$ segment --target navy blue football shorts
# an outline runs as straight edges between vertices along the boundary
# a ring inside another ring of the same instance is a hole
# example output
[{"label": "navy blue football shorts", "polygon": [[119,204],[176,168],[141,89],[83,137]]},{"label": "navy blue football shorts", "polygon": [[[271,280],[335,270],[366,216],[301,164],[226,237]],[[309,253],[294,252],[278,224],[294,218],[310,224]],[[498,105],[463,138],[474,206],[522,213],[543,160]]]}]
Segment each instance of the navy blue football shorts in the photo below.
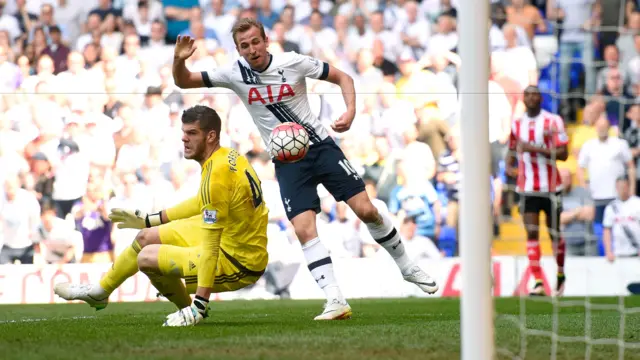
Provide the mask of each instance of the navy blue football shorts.
[{"label": "navy blue football shorts", "polygon": [[320,200],[317,193],[317,186],[321,184],[332,194],[336,201],[346,201],[358,193],[365,191],[364,182],[346,158],[343,152],[330,136],[318,143],[311,145],[307,155],[301,160],[295,163],[284,163],[274,159],[276,177],[279,184],[282,201],[289,220],[308,210],[314,210],[316,214],[320,212]]}]

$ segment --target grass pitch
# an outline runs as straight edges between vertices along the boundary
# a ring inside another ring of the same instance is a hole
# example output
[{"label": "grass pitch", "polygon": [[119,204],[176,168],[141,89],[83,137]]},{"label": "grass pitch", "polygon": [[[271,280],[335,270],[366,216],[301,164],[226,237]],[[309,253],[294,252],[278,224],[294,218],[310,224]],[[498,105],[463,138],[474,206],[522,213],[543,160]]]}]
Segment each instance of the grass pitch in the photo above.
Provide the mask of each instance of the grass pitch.
[{"label": "grass pitch", "polygon": [[[307,360],[324,359],[456,359],[460,357],[460,307],[458,299],[389,299],[385,300],[350,300],[355,315],[352,320],[332,322],[316,322],[311,319],[321,310],[321,301],[233,301],[212,303],[210,317],[196,327],[186,328],[161,328],[164,317],[176,309],[168,302],[145,303],[113,303],[99,313],[82,304],[0,306],[0,359],[119,359],[303,359]],[[526,327],[535,331],[526,338],[525,359],[550,359],[554,346],[550,335],[553,331],[563,339],[572,341],[557,343],[557,359],[585,359],[588,350],[592,359],[640,359],[640,348],[627,347],[620,358],[618,344],[585,346],[584,336],[590,332],[592,339],[620,339],[640,346],[640,313],[629,312],[624,317],[624,334],[621,338],[621,313],[614,309],[591,308],[585,316],[585,307],[578,304],[585,299],[563,298],[564,306],[555,306],[548,302],[526,300]],[[511,359],[521,351],[522,337],[520,317],[521,300],[517,298],[495,298],[496,311],[495,334],[498,359]],[[590,300],[592,304],[618,305],[618,298],[599,298]],[[640,296],[623,299],[626,309],[640,307]]]}]

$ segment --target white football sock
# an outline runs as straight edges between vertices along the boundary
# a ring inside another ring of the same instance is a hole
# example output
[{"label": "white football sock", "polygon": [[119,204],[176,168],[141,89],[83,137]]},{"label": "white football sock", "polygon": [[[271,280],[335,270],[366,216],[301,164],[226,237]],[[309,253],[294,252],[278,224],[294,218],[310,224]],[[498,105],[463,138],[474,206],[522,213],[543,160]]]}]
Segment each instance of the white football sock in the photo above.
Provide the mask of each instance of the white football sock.
[{"label": "white football sock", "polygon": [[327,300],[337,299],[343,302],[344,298],[338,285],[335,279],[332,261],[328,251],[325,246],[321,243],[319,238],[315,238],[302,245],[303,252],[307,261],[308,267],[311,273],[318,285],[325,293]]},{"label": "white football sock", "polygon": [[401,240],[400,235],[393,225],[391,220],[387,215],[380,213],[382,219],[382,223],[366,223],[367,227],[374,240],[386,250],[392,257],[403,274],[406,274],[413,265],[413,263],[405,251],[404,245]]}]

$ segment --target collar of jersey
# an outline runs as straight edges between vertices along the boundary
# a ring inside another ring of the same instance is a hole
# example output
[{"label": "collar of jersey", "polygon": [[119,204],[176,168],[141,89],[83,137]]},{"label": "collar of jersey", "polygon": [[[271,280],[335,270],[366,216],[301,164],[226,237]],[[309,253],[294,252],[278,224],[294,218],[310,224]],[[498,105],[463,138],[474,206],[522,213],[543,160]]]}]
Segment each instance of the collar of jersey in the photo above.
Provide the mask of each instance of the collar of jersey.
[{"label": "collar of jersey", "polygon": [[251,70],[254,71],[261,73],[262,73],[268,69],[269,69],[270,66],[272,62],[273,58],[272,54],[269,53],[269,60],[268,64],[262,71],[255,69],[251,67]]}]

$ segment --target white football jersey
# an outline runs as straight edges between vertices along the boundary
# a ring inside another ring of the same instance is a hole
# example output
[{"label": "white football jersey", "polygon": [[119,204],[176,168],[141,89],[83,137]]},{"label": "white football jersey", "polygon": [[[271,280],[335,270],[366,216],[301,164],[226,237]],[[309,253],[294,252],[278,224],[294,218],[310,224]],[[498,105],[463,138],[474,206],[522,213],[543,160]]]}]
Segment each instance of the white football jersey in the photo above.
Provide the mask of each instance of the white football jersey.
[{"label": "white football jersey", "polygon": [[262,72],[252,69],[243,57],[229,65],[210,71],[202,72],[203,81],[207,87],[221,87],[231,89],[241,98],[252,117],[264,141],[268,145],[271,132],[277,125],[287,122],[294,122],[303,126],[309,134],[311,144],[320,142],[328,137],[328,133],[317,117],[312,113],[308,102],[306,77],[323,80],[327,78],[329,70],[328,64],[311,57],[298,54],[294,52],[288,52],[276,55],[270,55],[270,62],[266,69]]}]

